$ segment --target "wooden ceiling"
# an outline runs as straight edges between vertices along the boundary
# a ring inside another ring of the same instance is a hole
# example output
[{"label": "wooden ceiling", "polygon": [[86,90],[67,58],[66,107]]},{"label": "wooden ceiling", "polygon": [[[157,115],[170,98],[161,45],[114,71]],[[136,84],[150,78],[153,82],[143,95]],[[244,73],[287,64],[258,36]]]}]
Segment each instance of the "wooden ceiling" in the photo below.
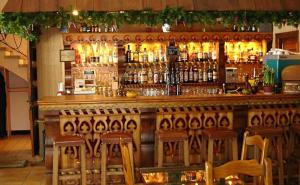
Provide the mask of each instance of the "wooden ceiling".
[{"label": "wooden ceiling", "polygon": [[[66,9],[70,9],[71,6],[75,7],[79,10],[104,11],[138,10],[142,10],[148,8],[155,10],[163,10],[166,6],[175,7],[182,7],[187,10],[195,10],[199,11],[212,10],[222,11],[239,10],[268,10],[272,11],[289,10],[300,10],[300,0],[5,0],[0,0],[0,12],[1,10],[1,4],[4,4],[3,12],[39,12],[56,11],[60,6]],[[7,1],[6,5],[5,1]]]}]

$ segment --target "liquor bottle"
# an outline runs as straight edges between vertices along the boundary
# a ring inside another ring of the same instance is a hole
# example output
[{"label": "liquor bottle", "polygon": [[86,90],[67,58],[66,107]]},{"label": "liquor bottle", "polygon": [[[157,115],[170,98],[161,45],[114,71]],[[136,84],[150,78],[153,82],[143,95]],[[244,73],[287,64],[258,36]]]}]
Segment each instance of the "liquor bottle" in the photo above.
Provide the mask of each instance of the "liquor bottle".
[{"label": "liquor bottle", "polygon": [[152,49],[151,48],[148,52],[148,61],[149,63],[153,63],[154,61],[154,53]]},{"label": "liquor bottle", "polygon": [[136,45],[136,49],[134,53],[133,54],[133,62],[139,62],[139,52],[138,45]]},{"label": "liquor bottle", "polygon": [[195,47],[195,45],[193,48],[191,57],[191,61],[196,62],[197,60],[197,53]]},{"label": "liquor bottle", "polygon": [[159,73],[158,66],[155,65],[153,75],[153,80],[154,84],[158,84],[159,82]]},{"label": "liquor bottle", "polygon": [[198,62],[202,62],[203,60],[203,52],[202,43],[200,43],[199,50],[197,54],[197,60]]},{"label": "liquor bottle", "polygon": [[129,82],[129,78],[128,69],[126,69],[123,75],[123,78],[124,84],[128,84]]},{"label": "liquor bottle", "polygon": [[217,60],[217,53],[216,46],[215,42],[213,42],[212,55],[212,60],[215,61]]},{"label": "liquor bottle", "polygon": [[165,82],[164,79],[164,70],[162,65],[160,65],[159,74],[159,83],[162,84]]},{"label": "liquor bottle", "polygon": [[182,83],[184,82],[184,69],[183,65],[180,64],[179,69],[179,82]]},{"label": "liquor bottle", "polygon": [[134,68],[133,73],[133,83],[136,84],[138,83],[138,75],[137,68],[138,67]]},{"label": "liquor bottle", "polygon": [[203,71],[201,65],[201,63],[198,67],[198,73],[199,77],[198,78],[198,82],[201,82],[199,83],[203,82]]},{"label": "liquor bottle", "polygon": [[199,78],[198,80],[199,76],[198,66],[195,64],[193,67],[193,80],[194,82],[198,82]]},{"label": "liquor bottle", "polygon": [[170,79],[170,85],[176,85],[176,73],[174,64],[171,64],[170,75],[169,73],[170,77],[169,76]]},{"label": "liquor bottle", "polygon": [[183,62],[187,62],[188,60],[188,52],[186,44],[184,44],[183,50],[181,52],[181,59]]},{"label": "liquor bottle", "polygon": [[208,72],[206,68],[206,62],[204,62],[203,69],[202,73],[203,71],[203,82],[207,82],[208,80]]},{"label": "liquor bottle", "polygon": [[209,82],[213,82],[213,71],[210,64],[208,64],[207,77],[207,81]]},{"label": "liquor bottle", "polygon": [[116,64],[118,63],[118,49],[116,45],[114,45],[112,56],[113,58],[113,63]]},{"label": "liquor bottle", "polygon": [[148,75],[146,70],[145,69],[144,65],[142,65],[141,68],[140,80],[140,84],[146,84],[148,81]]},{"label": "liquor bottle", "polygon": [[148,54],[146,48],[144,48],[143,55],[143,61],[144,63],[148,62]]},{"label": "liquor bottle", "polygon": [[149,66],[147,74],[148,78],[148,84],[153,84],[154,83],[153,74],[151,67]]},{"label": "liquor bottle", "polygon": [[213,75],[212,73],[213,77],[213,82],[217,82],[218,80],[218,74],[217,65],[218,64],[214,63],[213,68]]},{"label": "liquor bottle", "polygon": [[249,50],[248,61],[252,63],[253,63],[257,61],[258,60],[256,54],[255,56],[254,52],[252,47],[250,51]]},{"label": "liquor bottle", "polygon": [[184,83],[187,83],[189,80],[189,70],[188,65],[185,65],[184,70]]},{"label": "liquor bottle", "polygon": [[133,70],[129,65],[128,72],[128,84],[133,84],[134,80],[133,82],[134,75]]},{"label": "liquor bottle", "polygon": [[169,73],[169,69],[167,64],[164,69],[163,75],[164,73],[163,77],[164,75],[164,81],[166,84],[170,84],[170,78],[168,77],[170,77]]},{"label": "liquor bottle", "polygon": [[194,76],[193,72],[193,68],[192,64],[189,68],[189,80],[188,81],[192,83],[193,81],[194,83]]},{"label": "liquor bottle", "polygon": [[260,44],[257,56],[258,56],[258,62],[262,63],[263,61],[263,54],[261,44]]}]

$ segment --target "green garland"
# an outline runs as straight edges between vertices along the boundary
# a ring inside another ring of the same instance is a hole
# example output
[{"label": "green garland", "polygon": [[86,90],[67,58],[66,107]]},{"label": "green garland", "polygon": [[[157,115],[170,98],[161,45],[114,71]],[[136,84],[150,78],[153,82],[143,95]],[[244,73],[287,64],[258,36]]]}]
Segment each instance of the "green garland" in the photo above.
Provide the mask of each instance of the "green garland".
[{"label": "green garland", "polygon": [[58,9],[60,10],[56,12],[23,13],[4,13],[0,14],[0,32],[8,34],[15,34],[32,41],[38,41],[40,33],[40,28],[46,28],[55,27],[60,28],[68,26],[72,23],[77,24],[96,25],[103,26],[101,25],[109,26],[116,25],[119,27],[125,23],[130,24],[143,24],[149,26],[161,25],[165,22],[172,24],[176,24],[179,22],[183,22],[189,26],[195,23],[199,23],[205,26],[212,26],[217,23],[221,23],[226,27],[236,24],[237,26],[248,25],[258,25],[261,23],[272,23],[279,26],[287,24],[297,26],[300,22],[300,11],[281,11],[279,12],[263,11],[187,11],[181,8],[173,8],[167,7],[163,10],[158,12],[149,9],[141,11],[108,12],[100,12],[86,11],[80,12],[79,16],[73,16],[70,10]]}]

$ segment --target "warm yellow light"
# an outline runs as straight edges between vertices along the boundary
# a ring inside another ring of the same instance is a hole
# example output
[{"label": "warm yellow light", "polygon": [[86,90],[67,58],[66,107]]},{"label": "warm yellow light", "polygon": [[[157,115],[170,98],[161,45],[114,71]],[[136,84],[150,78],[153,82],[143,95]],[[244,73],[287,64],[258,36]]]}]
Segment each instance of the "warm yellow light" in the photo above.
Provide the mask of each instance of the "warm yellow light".
[{"label": "warm yellow light", "polygon": [[75,8],[72,12],[72,13],[74,16],[78,16],[79,14],[78,10],[76,9]]}]

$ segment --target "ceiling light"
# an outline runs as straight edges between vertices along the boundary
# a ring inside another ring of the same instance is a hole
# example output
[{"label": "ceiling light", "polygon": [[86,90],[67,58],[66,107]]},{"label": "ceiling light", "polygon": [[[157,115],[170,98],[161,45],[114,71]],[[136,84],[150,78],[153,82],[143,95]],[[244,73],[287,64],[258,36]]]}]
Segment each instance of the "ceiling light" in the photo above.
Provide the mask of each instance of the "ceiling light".
[{"label": "ceiling light", "polygon": [[79,14],[78,10],[76,9],[75,8],[72,12],[72,13],[74,16],[78,16]]}]

